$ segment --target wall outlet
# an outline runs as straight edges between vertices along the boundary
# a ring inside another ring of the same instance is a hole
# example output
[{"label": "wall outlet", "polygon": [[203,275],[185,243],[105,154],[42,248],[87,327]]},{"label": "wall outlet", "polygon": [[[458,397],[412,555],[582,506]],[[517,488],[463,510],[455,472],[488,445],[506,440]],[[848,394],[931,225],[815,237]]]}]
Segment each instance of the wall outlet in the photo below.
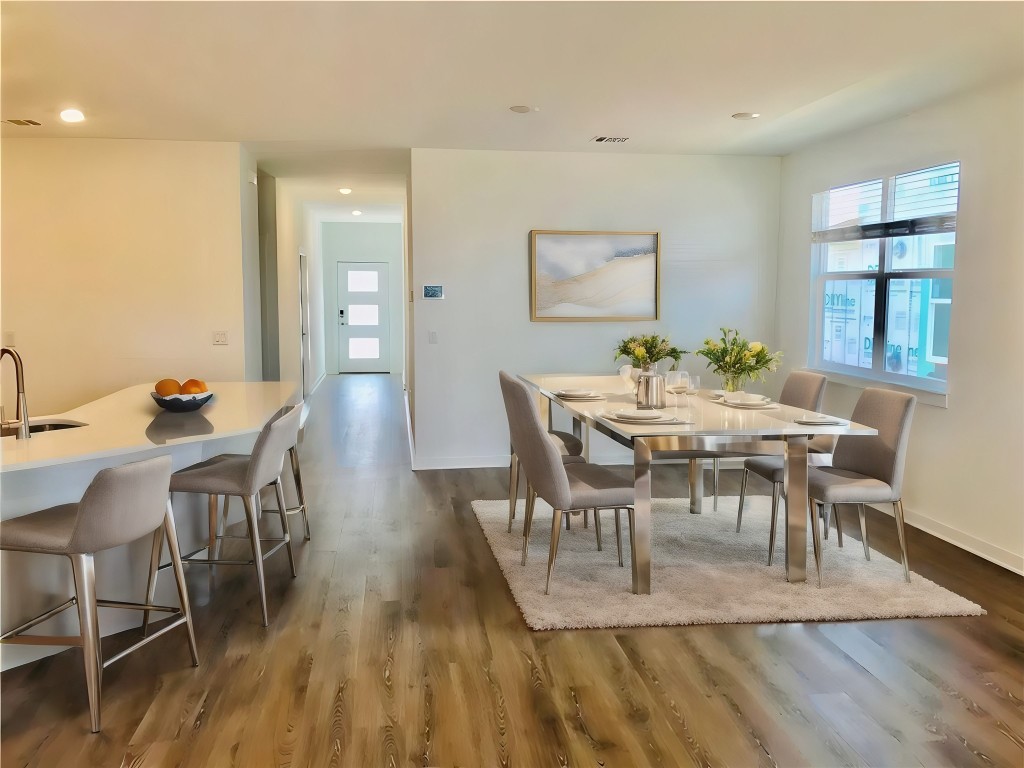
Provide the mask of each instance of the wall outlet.
[{"label": "wall outlet", "polygon": [[228,335],[227,331],[213,331],[213,345],[228,345]]},{"label": "wall outlet", "polygon": [[438,335],[436,331],[428,331],[428,344],[438,344]]},{"label": "wall outlet", "polygon": [[3,334],[3,347],[15,347],[15,333],[12,331],[5,331]]}]

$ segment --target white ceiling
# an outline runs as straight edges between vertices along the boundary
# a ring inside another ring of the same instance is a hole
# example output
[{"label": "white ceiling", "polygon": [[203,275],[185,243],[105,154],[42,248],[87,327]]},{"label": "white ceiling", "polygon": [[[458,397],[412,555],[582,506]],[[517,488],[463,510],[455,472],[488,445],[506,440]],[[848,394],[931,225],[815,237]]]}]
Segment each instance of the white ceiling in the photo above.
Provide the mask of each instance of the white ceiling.
[{"label": "white ceiling", "polygon": [[[307,175],[343,164],[355,149],[378,159],[388,174],[407,161],[406,148],[419,147],[619,152],[782,154],[811,141],[906,112],[951,93],[1024,70],[1024,4],[1017,2],[752,2],[685,3],[667,2],[457,2],[453,3],[329,2],[71,2],[4,2],[0,8],[2,31],[2,118],[37,118],[40,128],[3,127],[3,136],[64,136],[243,141],[273,174]],[[60,124],[56,114],[68,105],[82,108],[88,121],[75,125]],[[588,144],[594,135],[630,136],[626,144]],[[760,121],[739,122],[729,116],[736,111],[762,112]],[[541,109],[522,116],[507,110],[514,103]]]}]

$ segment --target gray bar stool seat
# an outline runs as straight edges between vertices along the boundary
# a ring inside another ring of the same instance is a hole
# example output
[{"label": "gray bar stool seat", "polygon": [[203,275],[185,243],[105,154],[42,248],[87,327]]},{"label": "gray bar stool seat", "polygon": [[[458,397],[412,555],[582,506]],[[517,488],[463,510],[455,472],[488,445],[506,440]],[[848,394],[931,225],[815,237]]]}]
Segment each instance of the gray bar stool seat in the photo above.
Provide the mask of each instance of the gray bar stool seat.
[{"label": "gray bar stool seat", "polygon": [[[0,641],[15,644],[81,646],[83,653],[92,732],[99,732],[101,724],[100,712],[102,669],[178,626],[185,625],[193,664],[198,667],[198,655],[184,575],[168,493],[172,461],[167,455],[100,471],[87,488],[80,502],[60,505],[5,521],[0,528],[0,550],[67,556],[71,561],[76,595],[59,606],[0,636]],[[94,553],[133,542],[147,535],[153,535],[153,551],[158,560],[162,537],[166,536],[181,607],[154,605],[151,584],[145,604],[96,599]],[[178,618],[109,659],[103,660],[97,609],[103,607],[172,613]],[[72,606],[78,606],[80,634],[69,636],[27,635],[23,633]]]},{"label": "gray bar stool seat", "polygon": [[[185,562],[203,565],[253,565],[256,572],[263,626],[269,626],[263,562],[282,547],[286,547],[292,576],[296,576],[296,571],[286,504],[283,497],[281,477],[286,451],[296,444],[302,410],[299,405],[281,411],[267,422],[256,441],[251,455],[227,454],[220,455],[174,473],[170,480],[170,491],[203,494],[209,497],[209,537],[207,557],[198,557],[199,550],[184,558]],[[229,499],[234,496],[242,497],[248,530],[247,535],[252,552],[252,560],[229,560],[219,558],[219,540],[234,538],[222,532],[218,523],[218,500],[224,495],[224,519],[227,519]],[[259,493],[266,486],[274,486],[279,507],[273,511],[279,514],[283,535],[278,538],[260,538],[258,519],[262,510]],[[274,544],[266,553],[262,549],[262,543]]]},{"label": "gray bar stool seat", "polygon": [[[301,514],[304,527],[304,541],[311,541],[311,536],[304,490],[302,482],[298,448],[304,437],[305,425],[309,415],[309,404],[304,402],[301,408],[301,414],[299,424],[298,436],[296,444],[290,447],[287,452],[289,459],[298,505],[286,508],[287,515]],[[269,507],[264,507],[264,511],[277,511],[276,509]]]}]

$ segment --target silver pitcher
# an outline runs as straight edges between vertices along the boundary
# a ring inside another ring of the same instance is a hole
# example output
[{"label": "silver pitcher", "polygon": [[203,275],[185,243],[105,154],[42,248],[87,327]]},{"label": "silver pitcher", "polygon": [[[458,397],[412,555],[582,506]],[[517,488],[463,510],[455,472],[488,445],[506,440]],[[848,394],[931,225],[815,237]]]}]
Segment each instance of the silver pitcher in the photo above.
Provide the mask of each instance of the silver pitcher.
[{"label": "silver pitcher", "polygon": [[638,376],[636,394],[636,405],[638,409],[658,409],[666,407],[666,378],[653,370],[641,371]]}]

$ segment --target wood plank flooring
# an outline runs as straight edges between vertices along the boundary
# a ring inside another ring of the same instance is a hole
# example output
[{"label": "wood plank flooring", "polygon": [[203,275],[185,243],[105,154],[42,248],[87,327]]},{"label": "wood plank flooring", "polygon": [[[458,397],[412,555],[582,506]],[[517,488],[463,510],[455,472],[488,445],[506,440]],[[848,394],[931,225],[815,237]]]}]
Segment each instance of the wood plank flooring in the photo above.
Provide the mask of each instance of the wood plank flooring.
[{"label": "wood plank flooring", "polygon": [[[392,376],[329,377],[314,396],[313,413],[301,452],[314,539],[297,547],[298,579],[290,578],[284,552],[267,562],[271,627],[262,628],[251,569],[189,570],[202,665],[192,669],[183,635],[172,633],[104,672],[102,734],[90,735],[80,653],[76,649],[2,674],[0,733],[3,768],[18,766],[539,766],[1020,766],[1024,763],[1024,580],[914,529],[909,536],[913,570],[980,603],[989,613],[984,617],[887,621],[532,632],[525,627],[469,506],[474,498],[501,498],[505,493],[505,470],[410,471],[400,386]],[[897,552],[892,520],[877,514],[870,519],[872,544],[889,555]],[[657,495],[685,494],[681,471],[666,466],[655,471]],[[736,494],[738,473],[723,472],[724,492]],[[132,632],[105,641],[106,651],[132,642]]]}]

